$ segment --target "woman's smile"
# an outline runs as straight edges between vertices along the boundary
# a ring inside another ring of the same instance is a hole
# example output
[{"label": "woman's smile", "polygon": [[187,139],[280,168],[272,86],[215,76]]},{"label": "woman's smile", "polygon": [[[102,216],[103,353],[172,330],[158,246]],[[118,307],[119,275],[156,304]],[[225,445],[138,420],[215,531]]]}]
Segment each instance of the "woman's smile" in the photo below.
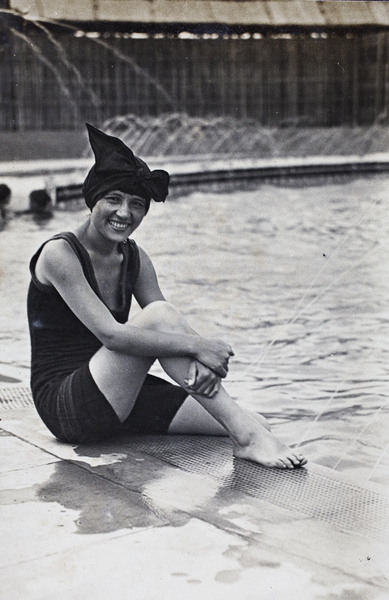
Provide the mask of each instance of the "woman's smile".
[{"label": "woman's smile", "polygon": [[109,239],[113,236],[111,241],[118,241],[118,235],[123,239],[129,236],[141,223],[146,213],[146,200],[140,197],[115,190],[109,193],[104,197],[99,200],[93,208],[91,215],[91,222],[98,232]]},{"label": "woman's smile", "polygon": [[112,219],[108,221],[111,226],[116,230],[121,232],[128,228],[130,225],[130,223],[125,223],[121,222]]}]

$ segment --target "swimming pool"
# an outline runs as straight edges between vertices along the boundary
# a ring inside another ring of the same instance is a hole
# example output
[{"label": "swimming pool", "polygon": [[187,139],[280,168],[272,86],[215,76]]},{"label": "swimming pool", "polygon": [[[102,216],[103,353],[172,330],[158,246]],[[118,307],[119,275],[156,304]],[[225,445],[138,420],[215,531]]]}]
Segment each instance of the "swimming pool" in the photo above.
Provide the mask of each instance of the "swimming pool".
[{"label": "swimming pool", "polygon": [[[300,443],[310,460],[345,473],[358,480],[389,484],[389,456],[386,452],[388,427],[389,289],[389,208],[388,203],[389,177],[377,176],[288,186],[264,184],[255,189],[223,193],[197,193],[154,206],[134,237],[152,256],[166,297],[178,306],[201,333],[225,337],[236,351],[226,386],[243,405],[260,410],[269,417],[276,433],[287,443]],[[39,244],[55,232],[68,229],[85,218],[87,211],[70,212],[57,210],[53,219],[39,222],[28,215],[11,218],[0,234],[1,267],[0,290],[2,299],[0,371],[2,386],[28,382],[29,344],[25,313],[25,296],[29,280],[28,260]]]}]

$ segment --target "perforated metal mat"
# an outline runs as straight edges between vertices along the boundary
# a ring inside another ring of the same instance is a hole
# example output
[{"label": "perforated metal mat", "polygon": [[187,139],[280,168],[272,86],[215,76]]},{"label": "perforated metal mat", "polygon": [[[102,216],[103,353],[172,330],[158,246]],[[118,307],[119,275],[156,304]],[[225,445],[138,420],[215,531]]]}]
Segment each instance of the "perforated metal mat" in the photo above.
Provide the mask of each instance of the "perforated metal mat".
[{"label": "perforated metal mat", "polygon": [[12,388],[0,388],[0,409],[5,410],[14,410],[21,409],[33,406],[33,402],[30,389],[29,388],[16,387]]},{"label": "perforated metal mat", "polygon": [[[143,453],[188,472],[204,475],[217,481],[220,486],[220,491],[231,491],[263,500],[289,510],[302,517],[326,522],[346,532],[351,532],[380,541],[387,541],[389,534],[389,497],[370,488],[351,483],[339,474],[315,465],[310,468],[290,471],[265,468],[246,461],[234,459],[230,442],[227,438],[219,438],[204,436],[173,436],[135,436],[122,442],[133,450]],[[27,408],[33,405],[30,391],[26,388],[0,389],[0,408],[6,410]]]},{"label": "perforated metal mat", "polygon": [[327,522],[343,530],[383,541],[388,540],[389,516],[389,497],[358,485],[350,483],[328,469],[322,469],[326,474],[318,473],[313,470],[301,469],[291,471],[271,469],[233,458],[231,446],[227,438],[220,438],[197,436],[140,436],[131,442],[131,447],[189,472],[206,475],[218,481],[223,489],[229,489],[261,499],[313,519]]}]

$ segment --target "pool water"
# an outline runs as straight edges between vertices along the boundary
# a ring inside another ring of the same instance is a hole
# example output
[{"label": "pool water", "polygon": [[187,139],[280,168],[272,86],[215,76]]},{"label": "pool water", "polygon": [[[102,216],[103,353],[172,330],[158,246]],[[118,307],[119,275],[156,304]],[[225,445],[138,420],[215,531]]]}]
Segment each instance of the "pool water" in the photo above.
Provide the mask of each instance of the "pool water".
[{"label": "pool water", "polygon": [[[377,176],[322,182],[312,180],[301,185],[258,184],[257,188],[226,193],[200,192],[154,205],[134,237],[153,259],[166,298],[176,304],[195,328],[205,335],[222,337],[231,343],[235,352],[226,386],[242,405],[259,410],[268,416],[275,432],[286,442],[300,445],[310,460],[345,473],[355,480],[389,484],[389,453],[387,443],[389,424],[389,176]],[[1,270],[0,275],[1,312],[0,319],[0,381],[2,386],[28,383],[29,341],[25,311],[29,258],[42,242],[56,232],[72,228],[86,218],[87,210],[75,211],[57,210],[51,220],[39,221],[28,215],[10,217],[0,233]]]}]

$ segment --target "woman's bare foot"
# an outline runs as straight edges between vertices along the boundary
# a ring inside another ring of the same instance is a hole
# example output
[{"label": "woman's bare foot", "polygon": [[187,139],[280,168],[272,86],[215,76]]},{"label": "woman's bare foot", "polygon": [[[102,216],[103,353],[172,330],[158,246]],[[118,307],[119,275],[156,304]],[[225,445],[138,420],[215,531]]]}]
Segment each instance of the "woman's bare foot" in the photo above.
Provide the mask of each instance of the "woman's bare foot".
[{"label": "woman's bare foot", "polygon": [[[306,458],[300,453],[296,453],[290,448],[282,443],[271,433],[269,425],[265,418],[257,413],[248,413],[246,416],[250,417],[250,421],[241,424],[246,427],[246,432],[238,438],[234,435],[233,440],[235,457],[255,462],[264,466],[283,469],[287,468],[292,469],[304,466],[307,462]],[[255,426],[252,425],[255,420]]]}]

